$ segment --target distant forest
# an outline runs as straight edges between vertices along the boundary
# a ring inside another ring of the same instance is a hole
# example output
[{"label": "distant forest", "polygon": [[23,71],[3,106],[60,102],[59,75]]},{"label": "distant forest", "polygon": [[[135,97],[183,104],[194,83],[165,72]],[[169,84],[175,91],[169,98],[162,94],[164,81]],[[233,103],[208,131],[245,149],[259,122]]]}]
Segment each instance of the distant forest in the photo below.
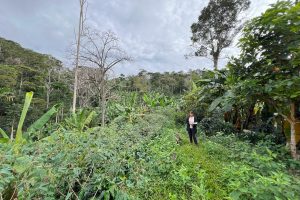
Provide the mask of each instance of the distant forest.
[{"label": "distant forest", "polygon": [[[63,118],[64,113],[67,113],[71,108],[74,79],[74,71],[63,66],[62,62],[52,56],[38,53],[28,49],[24,48],[17,43],[0,37],[0,115],[1,127],[8,131],[17,125],[20,114],[23,104],[25,93],[32,91],[34,92],[30,113],[27,117],[25,126],[38,118],[44,112],[54,105],[58,104],[63,105],[60,112],[57,113],[56,120],[58,121]],[[180,95],[189,90],[191,81],[196,79],[203,72],[200,70],[185,72],[167,72],[163,73],[157,72],[149,72],[142,70],[136,75],[127,75],[121,74],[117,77],[109,79],[109,84],[111,88],[108,98],[122,98],[122,92],[131,92],[135,91],[140,93],[155,92],[173,96]],[[101,98],[97,92],[97,89],[88,75],[94,72],[94,68],[83,67],[79,67],[78,105],[81,108],[92,106],[96,107],[99,106],[99,98]]]}]

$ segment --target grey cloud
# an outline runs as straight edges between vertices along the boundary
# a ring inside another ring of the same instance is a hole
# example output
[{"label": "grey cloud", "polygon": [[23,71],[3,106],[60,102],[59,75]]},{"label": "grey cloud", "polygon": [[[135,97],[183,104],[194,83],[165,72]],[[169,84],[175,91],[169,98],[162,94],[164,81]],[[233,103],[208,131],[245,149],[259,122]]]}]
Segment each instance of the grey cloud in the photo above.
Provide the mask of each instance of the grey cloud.
[{"label": "grey cloud", "polygon": [[[183,56],[189,52],[190,36],[190,25],[196,21],[201,10],[208,2],[208,0],[100,0],[88,0],[89,4],[87,17],[89,25],[101,30],[105,30],[110,29],[117,33],[122,42],[124,49],[134,58],[134,62],[120,66],[115,69],[115,73],[135,73],[140,69],[145,69],[149,71],[176,71],[200,68],[209,68],[213,65],[210,60],[203,58],[197,58],[186,60]],[[19,42],[24,46],[41,52],[51,54],[60,59],[66,62],[66,50],[68,46],[74,39],[74,30],[77,26],[78,16],[78,0],[0,0],[1,5],[0,10],[1,15],[0,20],[0,36]],[[246,15],[253,17],[261,13],[267,8],[269,4],[276,2],[276,0],[253,0],[251,8]],[[233,55],[238,53],[238,49],[234,47],[223,52],[228,55]],[[222,59],[220,63],[224,66],[226,59]]]}]

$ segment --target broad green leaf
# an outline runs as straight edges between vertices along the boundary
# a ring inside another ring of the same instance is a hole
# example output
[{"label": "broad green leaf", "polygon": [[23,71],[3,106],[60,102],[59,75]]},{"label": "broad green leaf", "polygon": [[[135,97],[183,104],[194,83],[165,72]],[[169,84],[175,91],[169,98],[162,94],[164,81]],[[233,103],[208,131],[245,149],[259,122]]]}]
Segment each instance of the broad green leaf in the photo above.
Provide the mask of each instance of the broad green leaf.
[{"label": "broad green leaf", "polygon": [[85,127],[86,126],[89,125],[94,118],[96,114],[95,110],[94,112],[93,110],[86,118],[84,122]]},{"label": "broad green leaf", "polygon": [[17,131],[16,138],[16,142],[19,142],[23,139],[22,134],[23,123],[24,123],[27,113],[28,110],[33,96],[33,92],[27,92],[26,94],[25,101],[21,115],[18,126]]},{"label": "broad green leaf", "polygon": [[208,111],[210,112],[214,110],[222,101],[223,100],[223,96],[216,98],[211,104]]},{"label": "broad green leaf", "polygon": [[198,83],[209,83],[213,81],[210,79],[201,79],[196,82]]},{"label": "broad green leaf", "polygon": [[0,134],[1,134],[3,138],[9,139],[8,135],[6,134],[4,130],[0,128]]},{"label": "broad green leaf", "polygon": [[2,143],[8,143],[10,140],[7,138],[0,138],[0,143],[4,144]]},{"label": "broad green leaf", "polygon": [[198,87],[197,86],[193,80],[192,82],[192,90],[197,90]]},{"label": "broad green leaf", "polygon": [[41,129],[50,119],[58,110],[57,105],[54,105],[53,107],[37,120],[28,128],[27,132],[30,132]]}]

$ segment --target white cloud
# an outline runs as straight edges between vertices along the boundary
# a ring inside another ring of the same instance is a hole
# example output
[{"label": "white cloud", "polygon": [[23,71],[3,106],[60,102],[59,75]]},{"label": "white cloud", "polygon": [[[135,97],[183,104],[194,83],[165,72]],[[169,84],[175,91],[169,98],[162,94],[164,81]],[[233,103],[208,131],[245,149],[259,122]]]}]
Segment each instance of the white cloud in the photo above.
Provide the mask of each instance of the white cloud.
[{"label": "white cloud", "polygon": [[[196,21],[201,10],[208,2],[208,0],[108,0],[88,0],[89,4],[87,17],[90,25],[102,30],[110,29],[117,33],[124,47],[135,61],[115,69],[116,73],[135,73],[141,68],[151,71],[174,71],[194,69],[199,68],[209,68],[213,65],[210,60],[203,58],[198,58],[187,60],[183,56],[189,52],[190,36],[190,25]],[[53,55],[60,59],[65,60],[66,50],[68,46],[74,39],[74,31],[77,27],[78,15],[78,0],[0,0],[1,5],[0,10],[1,15],[6,17],[0,17],[0,36],[19,42],[24,46],[44,53],[48,53]],[[266,9],[269,4],[277,2],[275,0],[252,0],[252,4],[247,16],[253,17],[258,15]],[[237,48],[226,49],[225,54],[231,55],[238,53]],[[224,65],[227,59],[223,59],[219,62]]]}]

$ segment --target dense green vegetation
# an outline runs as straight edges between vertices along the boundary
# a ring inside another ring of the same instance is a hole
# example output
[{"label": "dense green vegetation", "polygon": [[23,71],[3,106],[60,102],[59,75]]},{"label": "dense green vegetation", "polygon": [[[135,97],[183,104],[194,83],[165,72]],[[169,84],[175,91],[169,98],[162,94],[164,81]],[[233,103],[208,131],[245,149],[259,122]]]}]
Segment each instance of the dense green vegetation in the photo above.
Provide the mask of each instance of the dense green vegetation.
[{"label": "dense green vegetation", "polygon": [[11,133],[15,133],[14,127],[17,125],[24,99],[25,92],[34,91],[33,105],[30,109],[31,111],[27,118],[25,123],[26,127],[34,121],[49,108],[56,104],[63,103],[67,109],[71,95],[69,87],[72,75],[68,70],[62,67],[61,62],[51,56],[42,54],[23,48],[18,44],[14,42],[0,38],[0,109],[0,115],[1,127]]},{"label": "dense green vegetation", "polygon": [[[299,167],[299,163],[286,159],[287,151],[278,149],[272,144],[267,144],[260,143],[254,146],[247,142],[240,141],[233,135],[226,136],[221,133],[206,139],[202,133],[200,146],[193,146],[188,143],[183,128],[177,127],[174,123],[174,110],[170,106],[153,109],[145,115],[139,115],[131,124],[125,116],[116,117],[106,128],[97,127],[85,128],[88,123],[89,113],[83,114],[78,112],[76,122],[72,121],[73,116],[65,122],[49,136],[33,143],[29,142],[23,145],[18,153],[14,152],[9,142],[1,146],[1,151],[6,153],[1,154],[0,190],[4,198],[14,193],[20,197],[27,199],[78,199],[96,199],[100,198],[109,199],[221,199],[229,198],[236,199],[293,199],[299,198],[300,181],[292,173]],[[184,138],[177,144],[176,137]],[[273,147],[274,152],[266,146]]]},{"label": "dense green vegetation", "polygon": [[[0,200],[17,199],[135,199],[207,200],[227,199],[234,200],[289,200],[300,199],[299,125],[300,119],[300,61],[300,38],[299,19],[300,5],[290,1],[281,1],[271,6],[265,13],[245,23],[239,44],[241,51],[240,56],[231,58],[224,69],[211,71],[205,70],[201,71],[153,73],[142,70],[139,74],[106,79],[104,75],[96,80],[95,74],[102,73],[101,68],[97,69],[86,66],[78,66],[77,111],[71,113],[74,71],[64,68],[58,59],[23,48],[17,43],[0,38]],[[193,109],[198,119],[199,146],[189,143],[185,127],[186,114]],[[233,18],[238,23],[237,14],[248,7],[250,1],[239,1],[244,4],[241,11],[235,11]],[[237,26],[224,28],[228,31],[233,29],[240,30]],[[105,92],[103,93],[103,79],[105,79]],[[90,81],[94,75],[94,82]]]},{"label": "dense green vegetation", "polygon": [[[241,49],[241,53],[239,57],[231,59],[225,70],[206,72],[199,81],[197,81],[191,93],[186,96],[186,106],[190,108],[196,103],[199,113],[207,113],[208,118],[215,112],[224,115],[224,120],[234,125],[235,129],[240,132],[245,129],[258,132],[271,133],[277,132],[277,136],[287,134],[287,141],[290,145],[291,151],[294,158],[298,158],[296,142],[299,142],[299,133],[295,132],[299,124],[299,116],[300,111],[299,96],[299,75],[300,67],[299,62],[300,30],[298,25],[299,21],[298,15],[300,8],[300,4],[295,4],[289,1],[281,1],[274,5],[260,16],[248,22],[243,30],[243,35],[239,43]],[[284,124],[289,124],[290,130],[283,131]]]}]

